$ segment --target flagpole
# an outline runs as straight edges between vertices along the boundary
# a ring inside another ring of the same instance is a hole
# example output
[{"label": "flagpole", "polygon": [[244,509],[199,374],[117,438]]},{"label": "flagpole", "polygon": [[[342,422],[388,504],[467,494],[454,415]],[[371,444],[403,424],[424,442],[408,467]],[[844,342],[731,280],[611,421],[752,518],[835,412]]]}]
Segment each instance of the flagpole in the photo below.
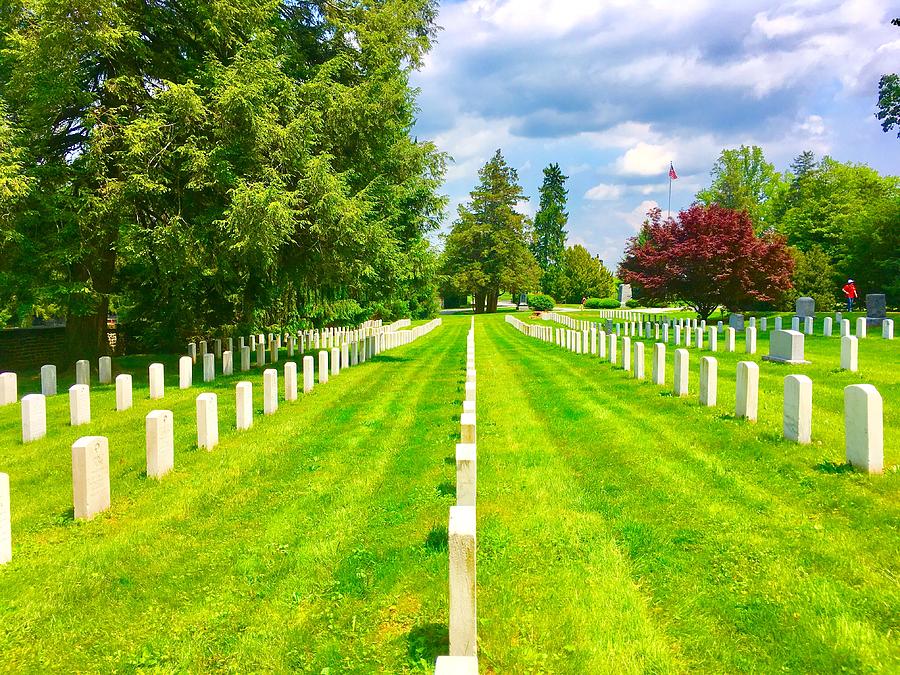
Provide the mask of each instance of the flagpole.
[{"label": "flagpole", "polygon": [[668,198],[667,219],[671,219],[671,200],[672,178],[672,172],[671,168],[672,166],[672,162],[670,162],[670,169],[668,175]]}]

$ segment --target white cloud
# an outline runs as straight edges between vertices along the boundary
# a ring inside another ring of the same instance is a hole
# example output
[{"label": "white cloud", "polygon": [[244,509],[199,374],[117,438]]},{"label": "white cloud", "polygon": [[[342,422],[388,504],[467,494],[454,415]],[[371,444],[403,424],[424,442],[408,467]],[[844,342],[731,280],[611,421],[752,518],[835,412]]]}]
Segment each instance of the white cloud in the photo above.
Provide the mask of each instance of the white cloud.
[{"label": "white cloud", "polygon": [[622,190],[621,186],[601,183],[591,188],[585,193],[584,198],[591,200],[596,201],[617,200],[622,194]]}]

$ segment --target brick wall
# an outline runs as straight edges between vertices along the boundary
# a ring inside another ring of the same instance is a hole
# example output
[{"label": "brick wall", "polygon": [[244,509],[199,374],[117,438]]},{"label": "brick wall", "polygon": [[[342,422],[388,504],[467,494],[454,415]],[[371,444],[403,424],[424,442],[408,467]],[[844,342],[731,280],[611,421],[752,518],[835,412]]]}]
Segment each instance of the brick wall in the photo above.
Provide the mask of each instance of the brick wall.
[{"label": "brick wall", "polygon": [[20,371],[36,368],[46,364],[55,364],[61,367],[64,354],[65,338],[65,327],[33,327],[0,330],[0,371]]}]

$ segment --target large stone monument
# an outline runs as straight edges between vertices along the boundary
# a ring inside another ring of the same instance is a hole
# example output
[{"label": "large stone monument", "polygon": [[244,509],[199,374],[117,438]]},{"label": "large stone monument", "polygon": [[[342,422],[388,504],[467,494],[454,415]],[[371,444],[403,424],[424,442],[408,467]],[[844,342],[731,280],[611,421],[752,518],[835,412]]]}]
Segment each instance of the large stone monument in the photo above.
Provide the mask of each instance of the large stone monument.
[{"label": "large stone monument", "polygon": [[883,294],[866,294],[866,308],[867,314],[866,321],[867,327],[880,329],[886,317],[886,296]]},{"label": "large stone monument", "polygon": [[796,301],[796,316],[803,318],[808,317],[814,317],[815,313],[815,302],[813,298],[809,297],[799,297]]},{"label": "large stone monument", "polygon": [[618,287],[618,298],[621,307],[625,307],[628,301],[632,299],[632,290],[630,284],[620,284]]},{"label": "large stone monument", "polygon": [[801,332],[792,330],[775,330],[770,335],[770,350],[768,355],[763,356],[763,360],[780,363],[797,364],[806,364],[811,363],[804,358],[804,336]]},{"label": "large stone monument", "polygon": [[745,326],[744,314],[733,313],[729,315],[729,326],[734,329],[739,331],[744,330]]}]

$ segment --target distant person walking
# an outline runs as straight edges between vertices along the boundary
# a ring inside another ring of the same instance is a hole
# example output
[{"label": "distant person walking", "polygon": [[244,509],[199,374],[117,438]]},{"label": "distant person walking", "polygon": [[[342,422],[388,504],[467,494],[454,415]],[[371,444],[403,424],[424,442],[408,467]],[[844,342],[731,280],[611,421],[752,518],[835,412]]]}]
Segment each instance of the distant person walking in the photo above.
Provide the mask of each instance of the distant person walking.
[{"label": "distant person walking", "polygon": [[853,279],[848,279],[847,283],[843,286],[842,290],[846,297],[847,301],[847,311],[852,313],[854,302],[858,297],[858,293]]},{"label": "distant person walking", "polygon": [[581,310],[583,311],[585,307],[584,308],[586,301],[586,297],[582,297],[580,305],[581,305]]}]

